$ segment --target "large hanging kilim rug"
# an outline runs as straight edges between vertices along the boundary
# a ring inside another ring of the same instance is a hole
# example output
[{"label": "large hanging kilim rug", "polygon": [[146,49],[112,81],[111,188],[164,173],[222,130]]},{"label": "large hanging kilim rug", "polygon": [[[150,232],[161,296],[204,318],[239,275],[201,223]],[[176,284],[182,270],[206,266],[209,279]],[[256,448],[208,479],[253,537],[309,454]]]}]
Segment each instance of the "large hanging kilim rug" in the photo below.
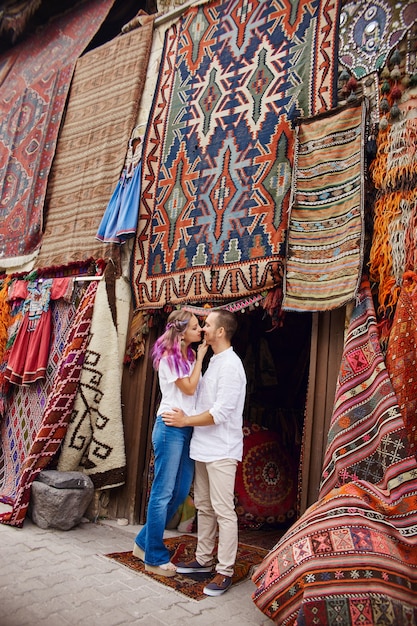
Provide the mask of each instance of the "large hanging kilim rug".
[{"label": "large hanging kilim rug", "polygon": [[344,626],[417,625],[417,463],[415,457],[407,452],[405,429],[379,346],[372,296],[368,279],[363,279],[359,295],[359,303],[352,315],[342,362],[333,419],[330,429],[323,483],[318,501],[309,508],[289,530],[265,559],[253,576],[257,589],[253,595],[254,602],[267,616],[283,626],[329,624]]},{"label": "large hanging kilim rug", "polygon": [[223,0],[188,9],[180,22],[168,29],[155,95],[144,142],[140,213],[132,266],[135,308],[160,307],[167,303],[226,300],[261,291],[281,283],[293,159],[293,120],[331,108],[335,100],[335,54],[339,1],[322,0]]},{"label": "large hanging kilim rug", "polygon": [[11,51],[7,50],[0,58],[0,151],[1,157],[0,180],[0,207],[2,218],[0,225],[0,262],[2,267],[18,266],[33,258],[39,247],[42,235],[44,202],[49,172],[53,157],[62,116],[76,60],[98,30],[115,0],[87,0],[59,16],[24,40]]},{"label": "large hanging kilim rug", "polygon": [[69,96],[65,119],[60,133],[47,191],[45,229],[40,253],[35,262],[39,268],[95,258],[118,257],[119,247],[112,249],[97,240],[95,236],[113,190],[119,179],[125,160],[129,139],[135,123],[144,84],[153,33],[153,17],[147,16],[142,26],[111,41],[87,53],[77,61]]},{"label": "large hanging kilim rug", "polygon": [[343,305],[354,298],[360,281],[363,260],[364,144],[365,103],[358,103],[353,106],[345,106],[323,115],[303,121],[298,128],[295,152],[294,193],[290,210],[287,261],[285,275],[283,309],[297,311],[320,311],[333,309]]},{"label": "large hanging kilim rug", "polygon": [[[139,573],[143,574],[188,597],[195,600],[201,600],[207,597],[203,592],[203,588],[216,573],[197,573],[188,575],[178,574],[172,577],[164,577],[145,571],[143,562],[137,558],[133,556],[132,552],[118,552],[104,555]],[[266,555],[267,551],[263,549],[239,543],[234,573],[232,583],[236,584],[242,581],[250,575],[254,566],[258,565]],[[174,563],[195,558],[196,537],[189,535],[182,535],[178,537],[168,538],[163,540],[171,554],[171,561]]]},{"label": "large hanging kilim rug", "polygon": [[97,281],[93,281],[87,288],[79,305],[72,325],[68,333],[67,339],[57,368],[51,392],[48,397],[41,425],[22,464],[19,480],[14,498],[6,498],[0,500],[12,506],[12,510],[0,514],[0,522],[18,527],[23,525],[29,504],[32,483],[41,471],[47,467],[50,462],[55,456],[64,438],[70,418],[82,367],[88,338],[97,287]]}]

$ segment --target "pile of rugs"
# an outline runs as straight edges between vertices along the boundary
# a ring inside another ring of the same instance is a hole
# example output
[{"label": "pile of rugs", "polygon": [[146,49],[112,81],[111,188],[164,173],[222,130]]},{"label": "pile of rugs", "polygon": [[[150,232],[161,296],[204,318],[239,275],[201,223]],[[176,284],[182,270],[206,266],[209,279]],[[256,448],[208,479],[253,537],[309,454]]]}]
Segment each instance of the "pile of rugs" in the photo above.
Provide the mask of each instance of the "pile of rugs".
[{"label": "pile of rugs", "polygon": [[[363,278],[358,301],[351,318],[341,364],[318,501],[307,510],[276,545],[252,577],[258,588],[253,595],[254,603],[269,617],[281,625],[341,624],[345,626],[356,624],[417,625],[417,460],[411,450],[415,443],[415,434],[410,438],[404,423],[380,346],[373,301],[368,278]],[[415,282],[412,294],[405,299],[413,301],[414,329],[409,339],[416,349],[417,290]],[[410,333],[395,330],[393,336],[392,352],[402,348]],[[415,384],[408,387],[408,398],[403,402],[415,408],[417,389]],[[408,368],[415,381],[415,369],[402,358],[402,367]],[[402,309],[397,323],[405,329],[406,320]]]}]

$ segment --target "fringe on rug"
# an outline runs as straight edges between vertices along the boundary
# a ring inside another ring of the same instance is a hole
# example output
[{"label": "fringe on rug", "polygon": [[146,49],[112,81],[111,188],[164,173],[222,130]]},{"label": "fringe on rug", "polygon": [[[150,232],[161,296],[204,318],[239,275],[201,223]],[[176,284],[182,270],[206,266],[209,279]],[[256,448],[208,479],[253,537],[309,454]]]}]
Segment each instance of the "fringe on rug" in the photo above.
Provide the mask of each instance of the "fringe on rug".
[{"label": "fringe on rug", "polygon": [[374,207],[374,232],[370,253],[369,268],[370,280],[378,284],[378,313],[385,317],[391,317],[399,298],[404,272],[416,269],[417,197],[416,185],[417,179],[417,98],[410,97],[399,105],[401,117],[385,129],[380,129],[377,138],[377,154],[370,166],[372,180],[377,190],[377,196]]}]

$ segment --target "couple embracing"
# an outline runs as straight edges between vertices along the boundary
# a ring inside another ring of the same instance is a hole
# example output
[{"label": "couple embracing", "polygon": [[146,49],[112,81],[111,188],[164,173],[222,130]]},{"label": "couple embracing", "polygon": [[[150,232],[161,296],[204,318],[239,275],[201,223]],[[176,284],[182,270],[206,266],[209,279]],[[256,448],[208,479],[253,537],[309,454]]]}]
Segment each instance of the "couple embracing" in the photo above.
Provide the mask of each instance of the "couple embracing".
[{"label": "couple embracing", "polygon": [[[152,434],[152,442],[155,458],[155,472],[148,505],[147,522],[135,539],[133,554],[144,561],[146,570],[165,576],[216,570],[214,577],[204,588],[205,595],[218,596],[231,586],[238,544],[238,526],[234,503],[234,490],[237,465],[242,458],[243,446],[242,423],[246,389],[246,376],[241,360],[234,351],[231,342],[237,327],[237,321],[234,314],[224,309],[213,310],[207,315],[203,329],[199,324],[197,317],[184,308],[170,313],[164,334],[155,342],[152,352],[153,365],[158,372],[161,400]],[[163,540],[165,527],[189,493],[193,478],[198,537],[195,558],[189,562],[173,564]],[[213,352],[206,371],[202,377],[202,362],[210,345]],[[213,558],[218,533],[217,562]],[[196,354],[191,346],[199,343]]]}]

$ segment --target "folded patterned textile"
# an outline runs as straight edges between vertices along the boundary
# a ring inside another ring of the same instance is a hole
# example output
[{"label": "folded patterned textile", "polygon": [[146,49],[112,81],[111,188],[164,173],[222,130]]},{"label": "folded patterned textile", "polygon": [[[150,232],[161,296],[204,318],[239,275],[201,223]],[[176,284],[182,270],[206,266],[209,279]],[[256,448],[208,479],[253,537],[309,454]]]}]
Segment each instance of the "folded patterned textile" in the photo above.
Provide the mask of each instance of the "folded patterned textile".
[{"label": "folded patterned textile", "polygon": [[372,297],[368,279],[363,279],[358,297],[358,303],[353,312],[343,354],[319,498],[288,531],[264,560],[252,577],[257,587],[253,599],[258,608],[278,624],[305,626],[336,624],[341,626],[417,624],[417,464],[415,456],[410,453],[405,428],[380,348]]}]

